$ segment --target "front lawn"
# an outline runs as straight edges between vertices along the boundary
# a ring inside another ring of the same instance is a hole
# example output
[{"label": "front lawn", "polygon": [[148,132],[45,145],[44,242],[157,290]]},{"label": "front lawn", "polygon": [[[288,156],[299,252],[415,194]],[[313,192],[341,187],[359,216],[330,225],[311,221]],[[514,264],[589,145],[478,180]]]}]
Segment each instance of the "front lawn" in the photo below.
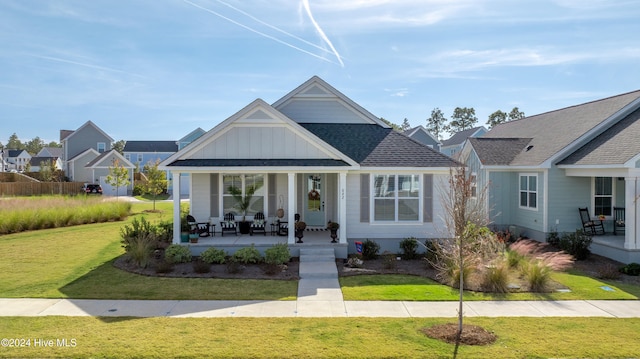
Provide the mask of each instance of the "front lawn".
[{"label": "front lawn", "polygon": [[[138,318],[114,317],[110,318],[76,317],[9,317],[0,319],[0,337],[30,339],[30,346],[0,348],[0,357],[41,358],[85,358],[89,357],[126,358],[397,358],[451,358],[455,346],[424,336],[421,329],[444,323],[452,323],[455,319],[433,318]],[[640,319],[584,318],[467,318],[464,323],[481,326],[497,335],[497,342],[484,346],[461,346],[458,353],[460,358],[625,358],[636,357],[640,351]],[[44,340],[53,340],[54,346],[41,346]]]},{"label": "front lawn", "polygon": [[124,299],[244,299],[291,300],[297,297],[297,281],[252,280],[238,281],[219,279],[186,279],[147,277],[124,272],[113,267],[112,261],[124,253],[120,241],[120,228],[142,216],[153,222],[172,220],[172,203],[162,202],[156,203],[157,213],[150,213],[153,203],[134,203],[132,209],[133,215],[123,221],[24,232],[0,236],[0,251],[3,255],[0,264],[0,297],[65,298]]}]

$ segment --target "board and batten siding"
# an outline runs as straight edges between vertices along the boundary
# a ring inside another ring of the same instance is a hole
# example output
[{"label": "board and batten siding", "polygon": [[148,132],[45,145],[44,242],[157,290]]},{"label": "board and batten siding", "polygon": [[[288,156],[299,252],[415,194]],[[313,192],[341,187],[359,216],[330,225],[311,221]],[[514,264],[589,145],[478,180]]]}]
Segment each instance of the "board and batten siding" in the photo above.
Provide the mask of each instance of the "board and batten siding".
[{"label": "board and batten siding", "polygon": [[371,123],[371,121],[365,118],[359,113],[354,111],[341,102],[335,99],[309,99],[305,100],[297,99],[277,109],[290,118],[299,123],[349,123],[353,124],[364,123]]},{"label": "board and batten siding", "polygon": [[287,127],[273,126],[275,127],[233,127],[199,151],[191,156],[192,159],[246,159],[250,158],[257,159],[297,158],[312,159],[330,158],[316,144],[307,140]]},{"label": "board and batten siding", "polygon": [[209,220],[211,216],[211,197],[203,194],[208,194],[210,190],[211,182],[210,174],[204,173],[193,173],[191,176],[191,193],[192,193],[190,205],[190,213],[195,217],[198,222],[205,222]]}]

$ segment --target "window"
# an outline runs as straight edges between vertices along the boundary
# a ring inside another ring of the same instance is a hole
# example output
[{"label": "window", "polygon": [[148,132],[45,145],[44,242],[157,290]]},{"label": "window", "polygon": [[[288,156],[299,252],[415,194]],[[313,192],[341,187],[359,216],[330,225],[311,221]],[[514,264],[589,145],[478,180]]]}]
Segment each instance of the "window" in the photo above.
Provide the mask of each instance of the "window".
[{"label": "window", "polygon": [[97,145],[97,150],[100,154],[101,153],[105,152],[106,148],[106,144],[103,142],[98,142]]},{"label": "window", "polygon": [[374,221],[417,221],[419,217],[420,200],[419,193],[420,186],[419,175],[374,175],[374,192],[373,197],[374,217]]},{"label": "window", "polygon": [[537,209],[537,174],[520,174],[520,178],[519,195],[520,193],[519,206],[522,208]]},{"label": "window", "polygon": [[471,196],[472,198],[476,198],[477,196],[477,176],[475,172],[470,174],[470,184]]},{"label": "window", "polygon": [[142,163],[143,161],[143,154],[137,154],[137,161],[138,163]]},{"label": "window", "polygon": [[243,198],[253,190],[254,192],[249,203],[249,207],[247,211],[247,215],[253,215],[258,212],[264,212],[264,192],[265,194],[264,178],[264,174],[254,174],[242,175],[239,174],[235,175],[223,175],[223,213],[233,212],[237,215],[241,215],[243,214],[238,207],[238,201],[232,196],[232,189],[239,189]]},{"label": "window", "polygon": [[601,215],[610,216],[612,215],[613,187],[613,182],[611,177],[594,177],[594,209],[593,214],[597,216]]}]

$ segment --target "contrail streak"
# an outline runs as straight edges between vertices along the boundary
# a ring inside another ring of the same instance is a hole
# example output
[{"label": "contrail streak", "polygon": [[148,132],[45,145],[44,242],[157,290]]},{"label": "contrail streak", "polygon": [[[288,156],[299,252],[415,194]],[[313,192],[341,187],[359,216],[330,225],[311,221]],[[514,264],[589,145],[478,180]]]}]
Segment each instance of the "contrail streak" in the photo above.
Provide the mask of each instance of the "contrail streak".
[{"label": "contrail streak", "polygon": [[64,63],[81,66],[94,69],[112,72],[120,73],[138,77],[143,77],[143,76],[116,69],[85,63],[54,57],[38,55],[30,55],[34,57],[52,61]]},{"label": "contrail streak", "polygon": [[323,40],[327,43],[336,57],[342,67],[344,68],[344,64],[339,54],[331,42],[315,20],[311,12],[308,0],[302,0],[303,5],[311,21]]},{"label": "contrail streak", "polygon": [[318,49],[328,53],[333,53],[333,52],[304,39],[297,36],[265,22],[244,11],[233,6],[232,5],[221,0],[216,0],[217,2],[226,6],[246,16],[259,23],[279,32],[300,41],[305,43]]},{"label": "contrail streak", "polygon": [[230,22],[266,38],[270,39],[284,45],[317,58],[330,63],[337,64],[335,62],[313,53],[305,50],[293,45],[274,37],[254,29],[238,22],[210,9],[203,7],[188,0],[182,0],[186,3],[217,16]]}]

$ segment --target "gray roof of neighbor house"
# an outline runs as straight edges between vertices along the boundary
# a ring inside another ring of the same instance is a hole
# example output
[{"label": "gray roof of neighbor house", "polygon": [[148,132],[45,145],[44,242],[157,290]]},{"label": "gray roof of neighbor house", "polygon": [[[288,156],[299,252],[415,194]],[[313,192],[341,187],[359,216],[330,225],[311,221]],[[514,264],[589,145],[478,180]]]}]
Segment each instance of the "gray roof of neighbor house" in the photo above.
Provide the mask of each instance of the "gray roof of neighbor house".
[{"label": "gray roof of neighbor house", "polygon": [[458,132],[448,139],[442,141],[442,145],[443,147],[462,144],[465,140],[473,135],[478,131],[484,128],[483,126],[478,126],[480,127],[476,127]]},{"label": "gray roof of neighbor house", "polygon": [[196,159],[176,160],[167,166],[201,167],[243,167],[262,166],[285,167],[296,167],[315,166],[319,167],[336,166],[348,166],[348,164],[342,160],[326,159],[288,159],[285,158],[281,159]]},{"label": "gray roof of neighbor house", "polygon": [[389,128],[385,128],[375,124],[353,124],[301,123],[302,126],[327,143],[363,166],[382,167],[447,167],[459,165],[458,163],[449,157]]},{"label": "gray roof of neighbor house", "polygon": [[468,138],[482,164],[490,166],[493,165],[509,165],[518,154],[523,151],[526,151],[527,146],[531,140],[530,138],[491,138],[480,137],[476,138]]},{"label": "gray roof of neighbor house", "polygon": [[56,160],[57,162],[58,157],[32,157],[29,162],[31,166],[42,166],[48,163],[49,165],[53,165]]},{"label": "gray roof of neighbor house", "polygon": [[640,109],[638,109],[608,129],[588,143],[558,163],[560,165],[622,165],[636,156],[640,153]]},{"label": "gray roof of neighbor house", "polygon": [[537,166],[547,160],[613,115],[640,97],[640,91],[632,92],[590,102],[500,124],[494,127],[490,131],[483,135],[483,138],[524,138],[531,139],[527,146],[532,146],[529,150],[518,153],[509,164],[513,166]]},{"label": "gray roof of neighbor house", "polygon": [[178,151],[178,146],[176,141],[126,141],[123,152],[143,152],[152,153],[157,152],[172,153]]}]

